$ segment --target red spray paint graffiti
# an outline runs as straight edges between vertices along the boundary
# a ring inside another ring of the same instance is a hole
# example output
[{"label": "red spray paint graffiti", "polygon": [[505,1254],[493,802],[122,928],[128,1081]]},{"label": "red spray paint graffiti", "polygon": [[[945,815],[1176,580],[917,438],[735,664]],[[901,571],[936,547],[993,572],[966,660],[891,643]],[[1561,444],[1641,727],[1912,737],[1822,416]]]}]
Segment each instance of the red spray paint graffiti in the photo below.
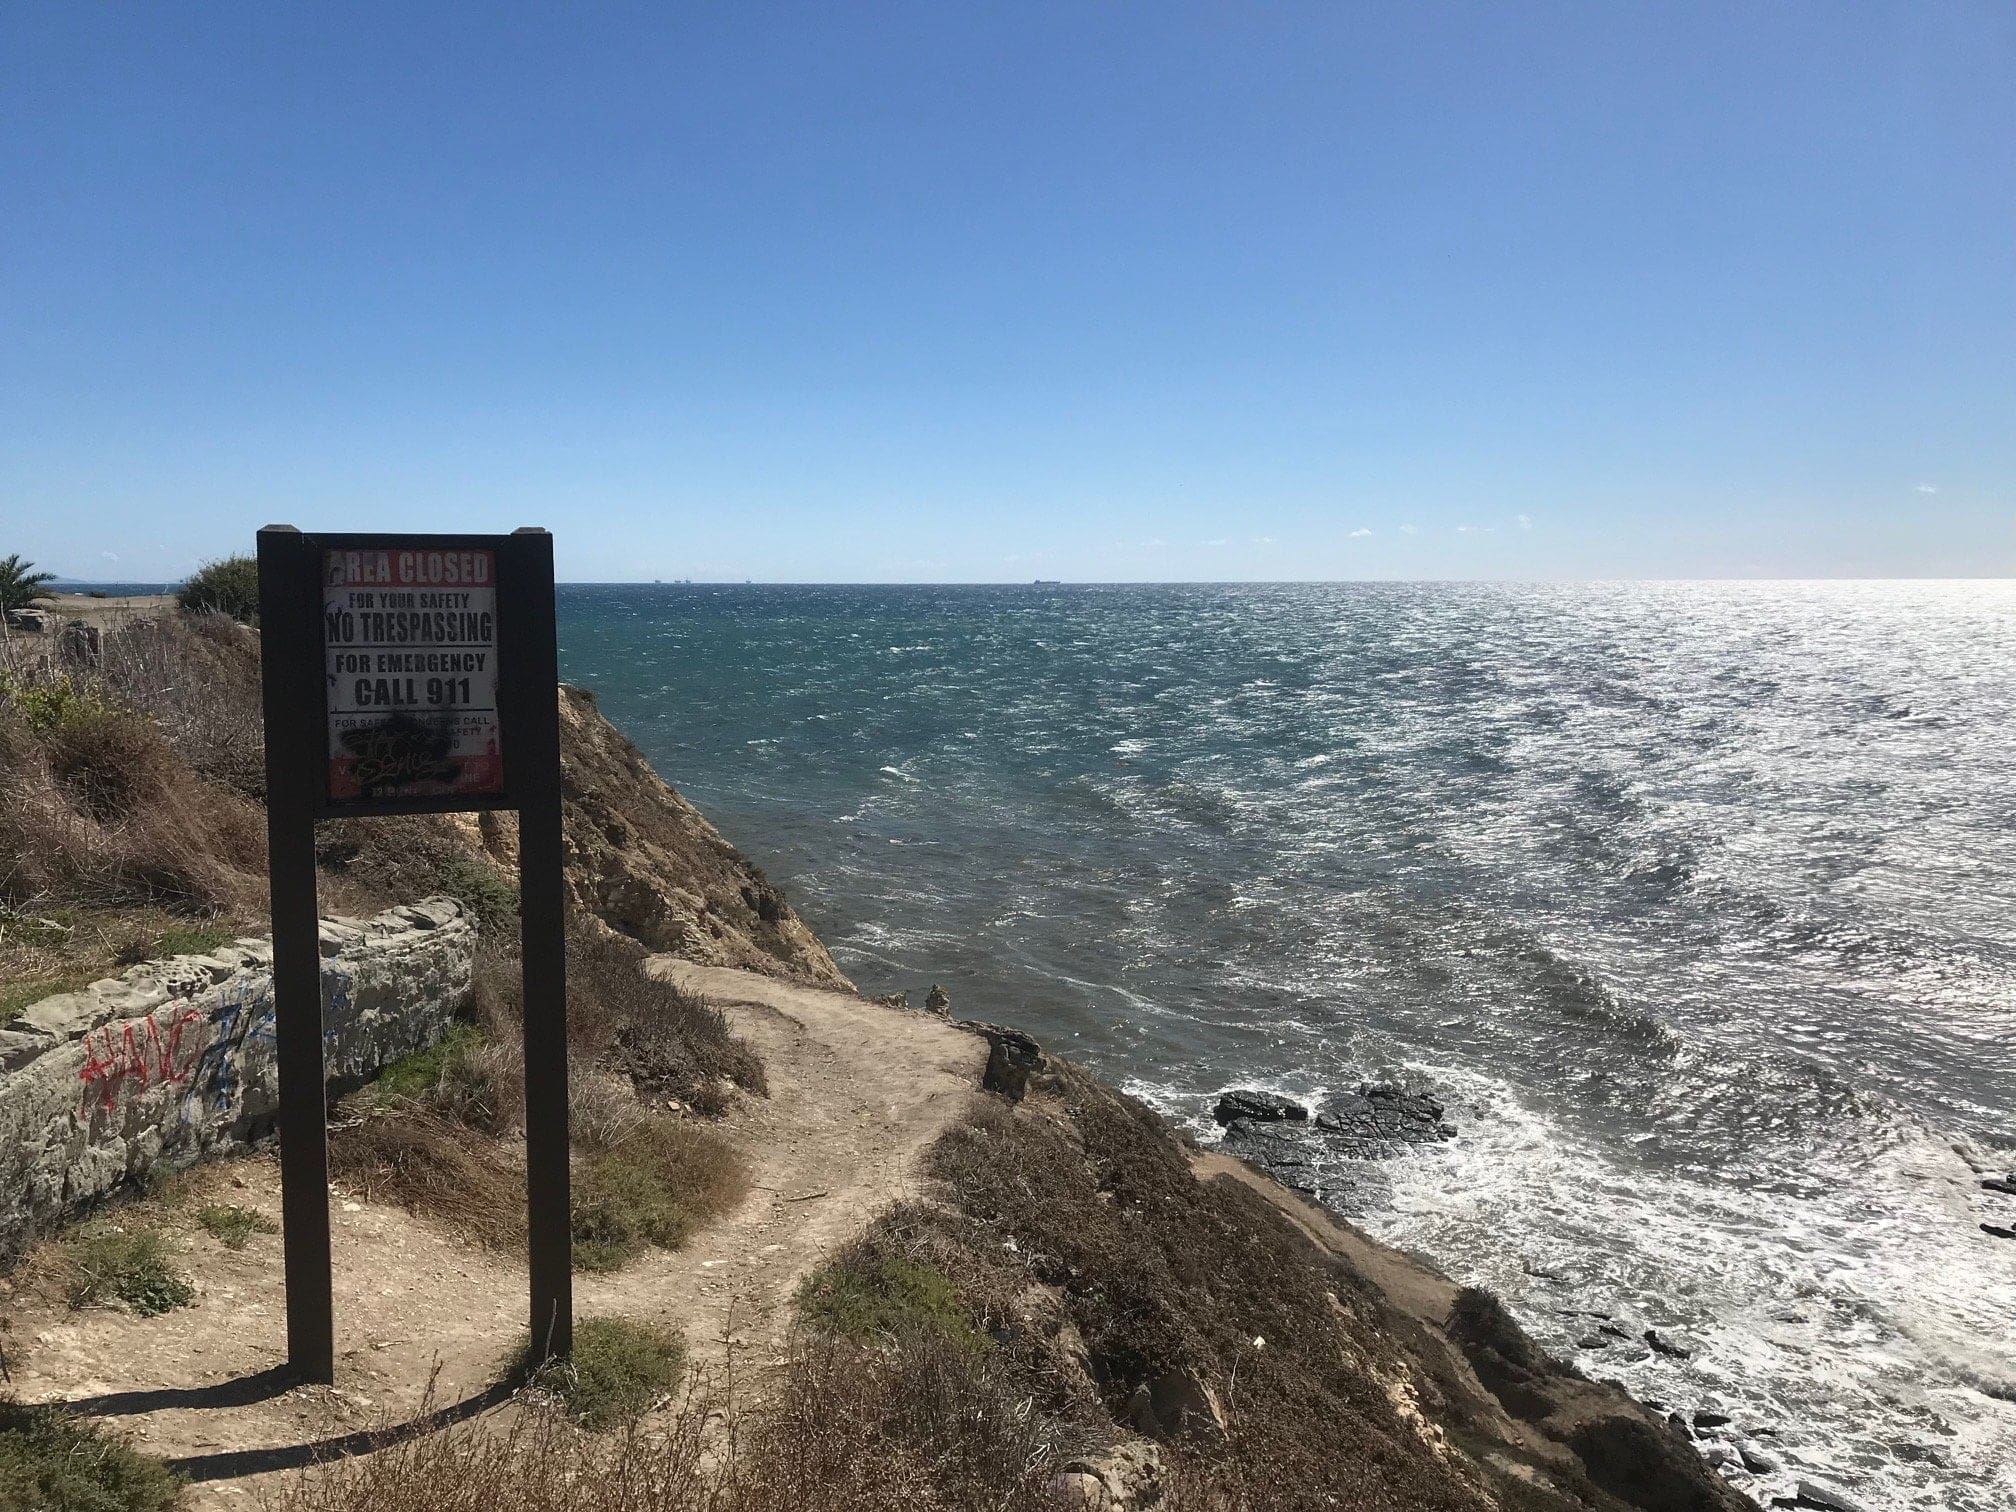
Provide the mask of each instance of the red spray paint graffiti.
[{"label": "red spray paint graffiti", "polygon": [[170,1015],[165,1029],[152,1013],[142,1020],[125,1024],[118,1039],[110,1025],[84,1034],[85,1062],[79,1074],[86,1090],[79,1114],[86,1112],[94,1098],[105,1112],[113,1111],[119,1091],[130,1081],[140,1091],[151,1085],[178,1085],[187,1079],[188,1071],[176,1064],[185,1028],[203,1015],[191,1007]]}]

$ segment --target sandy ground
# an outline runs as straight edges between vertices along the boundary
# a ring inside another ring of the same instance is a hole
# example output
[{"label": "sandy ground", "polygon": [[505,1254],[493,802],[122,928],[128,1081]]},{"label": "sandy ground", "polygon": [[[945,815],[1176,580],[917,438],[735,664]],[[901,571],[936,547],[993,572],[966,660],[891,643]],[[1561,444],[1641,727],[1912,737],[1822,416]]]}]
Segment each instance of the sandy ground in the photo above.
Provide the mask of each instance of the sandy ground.
[{"label": "sandy ground", "polygon": [[[280,1238],[260,1235],[234,1253],[193,1227],[181,1241],[199,1303],[149,1320],[110,1310],[69,1311],[54,1301],[7,1296],[14,1390],[27,1400],[62,1400],[127,1430],[146,1451],[175,1462],[193,1479],[192,1508],[246,1507],[302,1463],[360,1447],[351,1435],[412,1416],[433,1376],[435,1407],[462,1416],[497,1403],[497,1367],[524,1330],[524,1267],[473,1247],[395,1207],[366,1203],[339,1191],[332,1194],[338,1363],[335,1387],[286,1389]],[[682,1329],[701,1368],[716,1369],[733,1341],[740,1386],[754,1385],[781,1356],[792,1296],[803,1276],[889,1204],[917,1191],[919,1155],[957,1116],[977,1087],[987,1045],[928,1016],[891,1010],[842,994],[788,986],[759,975],[657,957],[651,969],[717,1000],[765,1058],[772,1095],[731,1112],[722,1127],[749,1156],[755,1184],[745,1202],[678,1253],[655,1252],[615,1275],[577,1277],[576,1315],[617,1313],[659,1319]],[[279,1216],[278,1165],[265,1154],[206,1168],[193,1203],[231,1200]]]},{"label": "sandy ground", "polygon": [[174,595],[140,595],[124,597],[93,598],[85,594],[52,593],[34,606],[49,611],[60,625],[80,619],[108,630],[129,619],[164,613],[175,605]]}]

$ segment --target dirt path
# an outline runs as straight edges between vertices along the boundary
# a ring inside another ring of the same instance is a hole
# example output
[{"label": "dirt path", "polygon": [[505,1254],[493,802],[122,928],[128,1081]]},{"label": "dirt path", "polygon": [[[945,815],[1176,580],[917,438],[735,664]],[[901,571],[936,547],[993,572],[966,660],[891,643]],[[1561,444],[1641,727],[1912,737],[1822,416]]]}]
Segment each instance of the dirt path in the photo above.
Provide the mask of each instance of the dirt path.
[{"label": "dirt path", "polygon": [[[234,1253],[190,1225],[181,1261],[199,1289],[198,1305],[149,1319],[2,1294],[15,1391],[25,1400],[66,1400],[127,1429],[149,1453],[188,1463],[194,1508],[244,1507],[317,1444],[412,1416],[434,1374],[433,1404],[479,1411],[501,1360],[524,1329],[523,1266],[483,1252],[400,1210],[337,1192],[332,1199],[338,1358],[336,1387],[283,1389],[284,1309],[278,1236],[259,1236]],[[650,969],[725,1005],[734,1025],[765,1058],[771,1097],[743,1103],[722,1125],[750,1159],[755,1186],[742,1204],[678,1253],[655,1252],[615,1275],[577,1277],[577,1314],[621,1313],[667,1321],[684,1331],[699,1365],[715,1367],[732,1337],[740,1367],[763,1368],[779,1359],[795,1290],[804,1276],[887,1205],[917,1190],[919,1155],[955,1119],[978,1084],[986,1043],[927,1016],[890,1010],[844,994],[790,986],[756,974],[657,957]],[[188,1207],[235,1201],[278,1218],[278,1171],[270,1155],[205,1168]]]}]

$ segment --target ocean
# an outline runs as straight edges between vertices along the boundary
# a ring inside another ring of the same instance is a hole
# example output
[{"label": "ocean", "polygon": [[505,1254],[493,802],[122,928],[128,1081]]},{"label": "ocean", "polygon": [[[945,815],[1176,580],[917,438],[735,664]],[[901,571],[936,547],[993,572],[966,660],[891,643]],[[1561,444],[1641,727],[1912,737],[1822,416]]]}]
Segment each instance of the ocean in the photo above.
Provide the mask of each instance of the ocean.
[{"label": "ocean", "polygon": [[[1432,1088],[1460,1134],[1386,1163],[1391,1189],[1356,1221],[1500,1296],[1547,1347],[1672,1409],[1732,1417],[1717,1436],[1784,1463],[1753,1490],[1819,1474],[1879,1509],[2001,1512],[2016,1503],[2016,1244],[1980,1226],[2016,1227],[2016,1198],[1981,1188],[2016,1159],[2016,583],[1972,582],[921,587],[572,586],[561,589],[561,664],[675,784],[774,877],[866,992],[949,990],[957,1014],[1017,1024],[1209,1138],[1215,1093],[1255,1085],[1313,1102],[1381,1078]],[[1684,1359],[1636,1343],[1647,1326],[1688,1350]],[[1629,1341],[1593,1332],[1597,1314],[1622,1324]]]}]

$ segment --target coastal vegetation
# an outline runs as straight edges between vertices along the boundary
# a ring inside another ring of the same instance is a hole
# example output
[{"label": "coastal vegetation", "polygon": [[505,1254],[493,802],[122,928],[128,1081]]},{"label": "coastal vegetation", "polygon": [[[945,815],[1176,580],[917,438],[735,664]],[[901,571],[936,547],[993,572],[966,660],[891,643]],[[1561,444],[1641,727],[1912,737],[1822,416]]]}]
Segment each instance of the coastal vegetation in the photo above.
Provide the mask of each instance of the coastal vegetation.
[{"label": "coastal vegetation", "polygon": [[71,1512],[169,1512],[181,1503],[182,1481],[155,1461],[103,1429],[77,1419],[57,1405],[27,1405],[0,1394],[0,1507]]},{"label": "coastal vegetation", "polygon": [[279,1233],[279,1225],[257,1210],[233,1203],[210,1203],[197,1209],[194,1215],[197,1224],[229,1250],[242,1250],[254,1235]]},{"label": "coastal vegetation", "polygon": [[174,1262],[165,1236],[153,1228],[120,1226],[108,1222],[85,1227],[69,1237],[62,1246],[62,1263],[68,1275],[67,1300],[73,1308],[119,1304],[141,1317],[152,1316],[191,1304],[196,1293]]},{"label": "coastal vegetation", "polygon": [[46,598],[45,588],[55,579],[54,573],[36,570],[34,563],[24,560],[17,552],[0,559],[0,617],[11,611],[32,607]]},{"label": "coastal vegetation", "polygon": [[234,556],[205,563],[181,585],[176,594],[177,607],[190,614],[222,614],[242,624],[256,625],[259,611],[257,561],[250,556]]},{"label": "coastal vegetation", "polygon": [[573,1348],[568,1360],[550,1363],[532,1374],[532,1344],[528,1337],[513,1354],[508,1374],[530,1377],[533,1388],[560,1403],[569,1417],[580,1426],[597,1432],[633,1422],[676,1390],[686,1366],[686,1348],[676,1332],[650,1322],[621,1317],[590,1317],[578,1320],[574,1330]]}]

